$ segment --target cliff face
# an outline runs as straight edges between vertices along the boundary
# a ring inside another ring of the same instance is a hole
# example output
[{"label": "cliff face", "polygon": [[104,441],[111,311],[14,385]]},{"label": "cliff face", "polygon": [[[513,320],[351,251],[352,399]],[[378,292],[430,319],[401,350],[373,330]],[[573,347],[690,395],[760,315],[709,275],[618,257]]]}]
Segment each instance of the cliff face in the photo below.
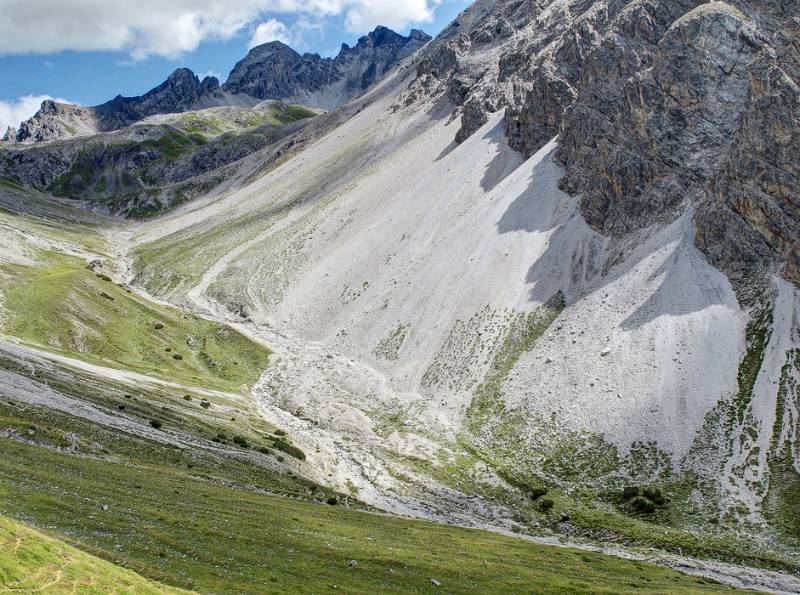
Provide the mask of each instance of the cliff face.
[{"label": "cliff face", "polygon": [[407,38],[384,27],[380,27],[368,35],[361,38],[353,48],[344,45],[336,58],[323,58],[316,54],[300,54],[281,42],[272,42],[253,48],[245,59],[237,63],[223,87],[226,91],[237,94],[244,94],[260,99],[279,99],[321,108],[333,108],[351,99],[368,88],[403,59],[411,55],[429,41],[430,37],[420,31],[413,30]]},{"label": "cliff face", "polygon": [[454,103],[462,124],[456,139],[461,143],[495,112],[505,107],[505,129],[510,145],[529,157],[558,134],[557,160],[567,169],[561,187],[581,197],[581,211],[592,228],[614,238],[646,227],[656,221],[671,221],[690,207],[694,213],[697,243],[712,263],[736,281],[748,275],[777,272],[797,284],[798,197],[800,193],[797,153],[800,125],[798,85],[800,10],[796,2],[702,2],[698,0],[585,1],[581,0],[501,1],[475,3],[427,51],[407,100],[442,92]]}]

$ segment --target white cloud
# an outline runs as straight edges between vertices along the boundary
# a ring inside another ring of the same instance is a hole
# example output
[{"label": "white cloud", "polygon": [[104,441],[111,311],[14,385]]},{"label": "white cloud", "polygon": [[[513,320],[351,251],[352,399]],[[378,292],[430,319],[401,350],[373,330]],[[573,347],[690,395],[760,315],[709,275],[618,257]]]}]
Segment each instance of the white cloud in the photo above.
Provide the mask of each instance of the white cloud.
[{"label": "white cloud", "polygon": [[248,49],[262,44],[274,41],[279,41],[291,45],[292,41],[292,36],[287,26],[283,23],[275,19],[270,19],[259,24],[254,31],[248,45]]},{"label": "white cloud", "polygon": [[[294,15],[300,19],[342,16],[349,31],[362,34],[380,24],[396,28],[431,21],[435,7],[445,0],[135,0],[0,0],[0,54],[49,53],[67,50],[85,51],[96,50],[110,50],[128,52],[133,60],[140,60],[152,55],[174,58],[194,49],[204,40],[230,38],[263,19],[265,13]],[[272,22],[272,34],[281,34],[275,23],[282,24],[279,20],[271,19],[261,23],[255,30]],[[282,34],[292,36],[288,27]]]},{"label": "white cloud", "polygon": [[218,72],[213,70],[208,70],[208,71],[201,73],[197,73],[198,79],[202,80],[208,77],[213,77],[219,79],[223,78],[222,77],[221,73]]},{"label": "white cloud", "polygon": [[[44,100],[53,98],[46,95],[29,95],[18,98],[16,101],[0,101],[0,138],[4,133],[10,125],[17,129],[20,123],[28,119],[36,113]],[[67,101],[59,99],[57,101],[65,102]]]}]

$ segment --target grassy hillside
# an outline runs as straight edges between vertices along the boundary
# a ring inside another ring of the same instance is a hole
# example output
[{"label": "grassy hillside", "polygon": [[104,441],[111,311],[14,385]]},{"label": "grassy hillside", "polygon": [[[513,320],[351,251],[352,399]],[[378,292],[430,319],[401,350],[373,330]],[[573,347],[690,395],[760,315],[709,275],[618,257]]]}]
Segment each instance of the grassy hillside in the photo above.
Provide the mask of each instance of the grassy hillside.
[{"label": "grassy hillside", "polygon": [[81,259],[52,253],[45,253],[39,266],[7,265],[0,267],[0,289],[3,293],[6,316],[3,333],[59,353],[76,356],[91,362],[133,370],[189,385],[222,390],[240,390],[243,385],[252,385],[267,366],[269,351],[222,324],[211,322],[148,301],[111,282],[107,277],[95,274]]},{"label": "grassy hillside", "polygon": [[347,592],[434,592],[433,578],[448,592],[626,593],[647,592],[672,593],[725,592],[729,589],[648,564],[579,551],[541,546],[486,532],[449,527],[269,496],[257,491],[231,487],[218,480],[191,476],[184,470],[131,465],[65,455],[30,445],[0,439],[4,456],[0,464],[0,511],[67,534],[90,550],[165,583],[207,592],[319,592],[336,586]]},{"label": "grassy hillside", "polygon": [[212,136],[255,128],[262,126],[282,126],[319,115],[316,111],[299,105],[291,105],[280,102],[273,102],[260,109],[253,108],[231,107],[213,108],[176,115],[171,115],[156,117],[155,120],[165,121],[188,133],[198,133],[207,136]]},{"label": "grassy hillside", "polygon": [[166,588],[141,577],[135,573],[88,554],[9,519],[0,517],[0,592],[35,593],[72,593],[95,594],[118,593],[157,594],[178,592],[174,587]]},{"label": "grassy hillside", "polygon": [[338,586],[344,593],[436,592],[432,579],[442,583],[441,591],[452,593],[569,592],[625,593],[648,592],[671,593],[726,592],[720,585],[647,564],[588,552],[541,546],[505,536],[366,512],[366,507],[298,477],[290,468],[268,464],[277,453],[262,455],[236,445],[214,450],[210,442],[194,442],[181,447],[106,426],[48,408],[22,404],[0,395],[0,514],[66,537],[83,550],[164,584],[214,593],[270,592],[320,593]]}]

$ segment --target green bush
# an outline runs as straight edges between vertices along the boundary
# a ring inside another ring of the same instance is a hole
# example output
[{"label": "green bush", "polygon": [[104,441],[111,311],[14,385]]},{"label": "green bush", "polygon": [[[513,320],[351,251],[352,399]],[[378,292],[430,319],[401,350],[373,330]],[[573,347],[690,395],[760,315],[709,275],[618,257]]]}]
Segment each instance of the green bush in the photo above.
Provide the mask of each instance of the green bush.
[{"label": "green bush", "polygon": [[623,490],[623,497],[625,500],[629,500],[640,495],[640,488],[637,486],[626,486]]},{"label": "green bush", "polygon": [[273,443],[274,447],[295,458],[302,461],[306,460],[306,456],[304,452],[300,449],[294,446],[289,444],[285,441],[276,439]]},{"label": "green bush", "polygon": [[666,503],[666,499],[663,494],[660,488],[654,487],[648,487],[643,491],[643,495],[657,506],[662,506]]},{"label": "green bush", "polygon": [[552,509],[555,504],[553,500],[549,498],[544,498],[539,501],[538,507],[541,512],[546,512]]},{"label": "green bush", "polygon": [[641,496],[637,496],[631,503],[634,509],[639,512],[645,514],[652,514],[655,510],[656,506],[653,502],[646,498]]},{"label": "green bush", "polygon": [[248,448],[248,444],[247,440],[243,437],[239,435],[235,435],[233,438],[233,443],[243,448]]},{"label": "green bush", "polygon": [[162,428],[163,423],[156,419],[152,419],[154,420],[150,420],[150,426],[154,428],[154,429],[158,429]]},{"label": "green bush", "polygon": [[543,496],[548,495],[548,489],[544,487],[537,487],[532,489],[532,490],[528,492],[528,496],[533,500],[537,500]]}]

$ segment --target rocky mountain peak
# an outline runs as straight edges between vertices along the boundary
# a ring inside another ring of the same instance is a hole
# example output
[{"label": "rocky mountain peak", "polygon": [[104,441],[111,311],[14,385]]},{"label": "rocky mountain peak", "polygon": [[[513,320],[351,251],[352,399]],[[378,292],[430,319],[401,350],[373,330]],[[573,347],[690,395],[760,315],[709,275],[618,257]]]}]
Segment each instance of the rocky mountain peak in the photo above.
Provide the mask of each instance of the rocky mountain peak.
[{"label": "rocky mountain peak", "polygon": [[299,55],[300,54],[283,42],[275,40],[277,41],[272,41],[253,47],[245,58],[245,60],[252,57],[259,57],[278,53],[295,54]]},{"label": "rocky mountain peak", "polygon": [[223,87],[226,92],[250,95],[260,100],[276,99],[299,103],[312,107],[333,108],[353,98],[365,90],[389,70],[421,48],[431,39],[421,31],[413,31],[407,38],[385,27],[379,27],[360,38],[353,48],[343,43],[340,52],[335,58],[323,58],[316,54],[308,53],[301,55],[283,43],[275,41],[253,48],[243,60],[236,64]]}]

